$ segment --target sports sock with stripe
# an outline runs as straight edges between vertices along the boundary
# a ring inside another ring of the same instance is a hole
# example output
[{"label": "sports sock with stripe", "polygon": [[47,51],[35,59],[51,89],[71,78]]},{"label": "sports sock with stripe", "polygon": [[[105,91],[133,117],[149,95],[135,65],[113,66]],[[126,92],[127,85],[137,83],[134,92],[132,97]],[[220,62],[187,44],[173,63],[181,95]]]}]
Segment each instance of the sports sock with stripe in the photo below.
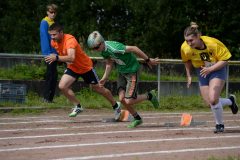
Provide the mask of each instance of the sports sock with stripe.
[{"label": "sports sock with stripe", "polygon": [[223,108],[221,103],[220,102],[216,105],[211,105],[211,108],[213,112],[214,116],[216,120],[216,124],[223,124],[222,120],[223,116]]},{"label": "sports sock with stripe", "polygon": [[133,115],[134,118],[138,120],[141,120],[141,118],[137,112],[135,112],[137,113]]},{"label": "sports sock with stripe", "polygon": [[219,98],[219,102],[223,105],[221,106],[227,106],[225,105],[230,106],[232,105],[232,101],[230,99],[226,98]]},{"label": "sports sock with stripe", "polygon": [[118,106],[117,101],[113,107],[112,105],[113,109],[116,109]]}]

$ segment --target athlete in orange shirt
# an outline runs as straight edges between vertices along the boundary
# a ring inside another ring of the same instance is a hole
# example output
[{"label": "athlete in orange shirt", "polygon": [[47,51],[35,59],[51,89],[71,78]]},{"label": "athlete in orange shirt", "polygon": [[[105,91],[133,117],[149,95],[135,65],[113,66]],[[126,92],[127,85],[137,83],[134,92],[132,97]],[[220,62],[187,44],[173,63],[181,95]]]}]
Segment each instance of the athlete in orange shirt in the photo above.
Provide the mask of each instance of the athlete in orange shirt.
[{"label": "athlete in orange shirt", "polygon": [[83,108],[78,101],[75,96],[74,92],[70,89],[70,85],[80,77],[82,77],[86,84],[91,84],[95,91],[101,94],[112,104],[115,115],[115,119],[118,120],[121,115],[120,102],[116,102],[113,97],[110,91],[104,87],[99,87],[99,79],[97,74],[94,69],[92,61],[82,50],[80,45],[74,37],[74,36],[68,34],[64,34],[62,26],[58,23],[55,23],[49,27],[50,34],[52,39],[51,43],[52,47],[56,49],[60,56],[53,54],[49,56],[45,57],[45,61],[50,64],[55,61],[67,62],[68,66],[63,75],[59,83],[59,87],[64,95],[74,104],[73,112],[68,117],[75,117],[79,113],[83,112]]}]

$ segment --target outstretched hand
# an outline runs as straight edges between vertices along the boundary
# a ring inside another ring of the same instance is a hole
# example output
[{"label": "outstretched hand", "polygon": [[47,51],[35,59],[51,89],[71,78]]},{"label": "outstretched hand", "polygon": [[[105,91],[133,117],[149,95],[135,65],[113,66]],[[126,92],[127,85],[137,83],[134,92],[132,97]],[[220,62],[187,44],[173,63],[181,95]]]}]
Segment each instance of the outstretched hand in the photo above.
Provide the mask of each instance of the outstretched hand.
[{"label": "outstretched hand", "polygon": [[206,67],[201,66],[202,69],[200,71],[200,76],[206,78],[206,77],[211,71],[211,69]]},{"label": "outstretched hand", "polygon": [[45,57],[45,62],[49,64],[53,63],[52,62],[56,61],[56,55],[58,54],[50,54],[50,55]]},{"label": "outstretched hand", "polygon": [[102,87],[104,87],[104,85],[106,81],[105,79],[101,79],[99,82],[99,86]]},{"label": "outstretched hand", "polygon": [[160,60],[158,60],[158,57],[154,59],[152,58],[151,57],[149,62],[147,62],[149,67],[152,69],[152,65],[156,65],[155,66],[159,63]]}]

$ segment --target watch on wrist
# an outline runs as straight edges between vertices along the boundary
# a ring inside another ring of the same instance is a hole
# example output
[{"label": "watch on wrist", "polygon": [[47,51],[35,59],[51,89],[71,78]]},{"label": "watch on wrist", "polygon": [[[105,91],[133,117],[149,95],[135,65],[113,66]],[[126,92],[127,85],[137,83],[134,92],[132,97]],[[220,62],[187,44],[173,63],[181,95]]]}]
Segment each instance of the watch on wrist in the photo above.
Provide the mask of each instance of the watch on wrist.
[{"label": "watch on wrist", "polygon": [[150,60],[150,58],[148,58],[144,61],[149,62]]},{"label": "watch on wrist", "polygon": [[57,55],[56,57],[56,61],[58,61],[59,57]]}]

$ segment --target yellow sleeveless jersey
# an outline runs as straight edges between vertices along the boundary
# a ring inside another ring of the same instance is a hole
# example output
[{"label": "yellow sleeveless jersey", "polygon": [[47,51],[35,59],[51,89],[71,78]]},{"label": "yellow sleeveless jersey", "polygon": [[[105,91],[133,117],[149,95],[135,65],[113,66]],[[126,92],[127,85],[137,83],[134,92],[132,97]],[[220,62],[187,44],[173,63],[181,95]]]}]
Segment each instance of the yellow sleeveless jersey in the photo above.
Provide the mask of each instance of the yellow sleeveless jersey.
[{"label": "yellow sleeveless jersey", "polygon": [[221,60],[228,60],[231,56],[231,54],[227,48],[223,43],[218,40],[214,38],[205,36],[201,36],[201,38],[203,41],[206,47],[205,49],[194,49],[189,46],[186,42],[186,41],[182,44],[181,49],[181,53],[182,61],[185,62],[191,60],[193,65],[195,68],[199,68],[202,66],[206,66],[206,64],[210,65],[210,66]]}]

